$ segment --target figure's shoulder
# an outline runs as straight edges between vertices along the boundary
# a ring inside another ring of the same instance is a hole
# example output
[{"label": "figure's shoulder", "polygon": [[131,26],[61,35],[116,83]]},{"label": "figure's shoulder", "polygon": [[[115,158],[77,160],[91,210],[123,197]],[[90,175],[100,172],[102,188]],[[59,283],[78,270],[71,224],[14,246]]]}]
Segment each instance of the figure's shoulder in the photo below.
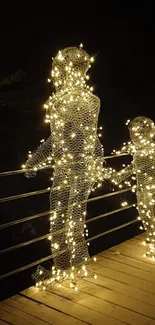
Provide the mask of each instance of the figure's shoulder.
[{"label": "figure's shoulder", "polygon": [[100,101],[99,97],[92,92],[93,91],[87,90],[78,90],[76,93],[77,98],[81,101],[81,98],[84,102],[89,103],[91,103],[98,107],[100,107]]},{"label": "figure's shoulder", "polygon": [[81,105],[81,100],[84,104],[85,102],[88,106],[90,104],[96,106],[94,107],[100,108],[100,101],[99,97],[94,94],[89,90],[85,89],[78,88],[71,91],[67,91],[63,93],[61,92],[59,92],[53,95],[48,101],[46,106],[51,107],[49,108],[55,107],[61,104],[66,105],[76,103],[76,106],[79,102]]},{"label": "figure's shoulder", "polygon": [[92,99],[94,102],[95,103],[99,106],[100,106],[101,102],[99,97],[98,96],[93,94],[94,93],[91,93],[92,97]]}]

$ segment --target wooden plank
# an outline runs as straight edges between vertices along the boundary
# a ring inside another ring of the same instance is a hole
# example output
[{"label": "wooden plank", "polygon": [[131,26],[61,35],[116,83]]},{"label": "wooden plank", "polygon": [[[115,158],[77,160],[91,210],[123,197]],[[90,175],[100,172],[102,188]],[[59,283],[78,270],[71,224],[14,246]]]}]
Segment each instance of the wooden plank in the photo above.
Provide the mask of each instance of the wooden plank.
[{"label": "wooden plank", "polygon": [[129,245],[127,244],[131,244],[134,245],[138,247],[143,247],[145,250],[144,244],[143,246],[143,241],[147,240],[146,239],[146,238],[146,237],[142,239],[144,240],[140,240],[133,238],[129,240],[122,243],[122,244],[126,244],[127,247]]},{"label": "wooden plank", "polygon": [[44,303],[48,306],[56,309],[62,312],[62,313],[66,313],[66,312],[71,316],[72,316],[89,324],[96,325],[104,323],[110,325],[121,325],[125,324],[121,321],[117,320],[111,316],[111,317],[105,315],[105,314],[97,312],[96,311],[78,304],[62,297],[55,294],[51,292],[44,291],[40,291],[39,292],[37,288],[30,288],[27,293],[25,291],[25,295],[34,299],[39,302]]},{"label": "wooden plank", "polygon": [[[155,317],[155,313],[154,306],[149,306],[145,304],[140,303],[144,306],[144,311],[146,308],[147,316],[142,312],[141,307],[137,308],[135,306],[135,302],[137,305],[137,301],[131,298],[129,302],[127,296],[124,303],[124,296],[119,294],[111,293],[111,291],[101,287],[96,284],[89,283],[83,280],[79,281],[79,289],[78,294],[70,290],[66,287],[58,285],[52,288],[51,288],[50,292],[54,292],[56,294],[64,297],[73,301],[77,303],[88,307],[101,313],[105,313],[112,316],[116,319],[118,319],[126,323],[131,325],[135,324],[139,324],[143,325],[152,321],[150,317]],[[106,300],[107,296],[112,294],[113,303]],[[120,306],[121,300],[122,300],[125,307]],[[147,307],[152,307],[147,311]],[[131,311],[131,306],[133,308]],[[108,292],[108,295],[105,293]]]},{"label": "wooden plank", "polygon": [[32,323],[30,323],[27,319],[27,321],[19,316],[17,316],[13,314],[7,310],[6,309],[6,308],[2,302],[0,305],[0,319],[1,319],[7,323],[7,324],[16,325],[32,325]]},{"label": "wooden plank", "polygon": [[129,266],[133,266],[135,268],[139,270],[143,270],[148,272],[151,276],[155,274],[155,270],[154,266],[147,263],[146,264],[146,260],[144,261],[143,261],[136,259],[133,257],[126,256],[121,254],[121,252],[113,252],[109,250],[107,250],[97,255],[97,261],[100,256],[104,256],[104,257],[114,261],[116,261]]},{"label": "wooden plank", "polygon": [[122,254],[123,255],[131,257],[144,262],[148,264],[151,270],[151,264],[153,268],[155,265],[155,260],[152,259],[147,257],[146,259],[144,256],[143,256],[146,251],[146,247],[142,246],[134,245],[131,243],[126,243],[126,242],[121,244],[110,248],[109,251],[113,252],[114,253],[118,252]]},{"label": "wooden plank", "polygon": [[143,240],[139,240],[135,238],[132,238],[129,243],[133,244],[137,246],[143,246],[143,241],[147,240],[146,239],[145,237]]},{"label": "wooden plank", "polygon": [[102,275],[106,277],[114,279],[120,282],[128,284],[136,288],[142,289],[143,288],[144,290],[155,294],[155,287],[152,282],[147,281],[143,279],[138,278],[140,279],[134,277],[134,276],[126,274],[116,270],[111,269],[107,267],[105,267],[96,263],[95,264],[97,265],[93,265],[93,269],[95,273]]},{"label": "wooden plank", "polygon": [[[73,325],[71,324],[78,325],[87,325],[88,323],[79,320],[75,318],[62,313],[57,310],[53,309],[49,306],[49,307],[40,301],[36,300],[37,301],[29,299],[29,297],[18,295],[17,295],[10,299],[14,300],[13,301],[12,304],[19,306],[20,310],[23,310],[24,312],[34,316],[38,319],[43,320],[48,324],[57,325]],[[28,290],[25,291],[29,291],[29,288]]]},{"label": "wooden plank", "polygon": [[97,283],[99,278],[101,283],[101,281],[103,282],[98,285],[102,285],[102,287],[109,289],[115,291],[116,293],[120,293],[128,297],[134,298],[141,301],[146,302],[146,303],[151,305],[155,305],[155,294],[153,294],[144,290],[143,288],[136,288],[129,284],[121,282],[117,280],[110,278],[109,278],[103,274],[99,274],[98,277],[97,281],[96,281],[92,283]]},{"label": "wooden plank", "polygon": [[10,313],[21,318],[23,320],[28,321],[32,324],[37,325],[46,325],[49,323],[42,321],[44,320],[40,320],[39,317],[37,318],[32,315],[28,313],[27,313],[21,309],[19,303],[18,303],[12,299],[8,299],[3,302],[3,308],[5,308],[5,311]]},{"label": "wooden plank", "polygon": [[155,305],[155,294],[150,293],[146,291],[142,288],[136,288],[131,285],[119,281],[114,279],[110,278],[107,277],[102,274],[103,275],[98,275],[98,278],[102,278],[102,286],[107,289],[112,290],[118,293],[120,293],[128,297],[131,297],[136,299],[147,303],[151,305]]},{"label": "wooden plank", "polygon": [[4,321],[0,319],[0,325],[8,325],[9,324],[10,325],[10,323]]},{"label": "wooden plank", "polygon": [[[148,304],[137,299],[133,298],[131,298],[122,294],[118,293],[113,290],[110,290],[105,287],[106,283],[106,279],[104,284],[102,276],[98,276],[98,277],[95,284],[93,278],[88,278],[83,281],[88,282],[88,287],[86,286],[84,290],[89,290],[89,293],[98,297],[106,301],[108,301],[122,307],[127,309],[128,311],[128,315],[130,316],[129,310],[138,314],[136,315],[131,313],[132,317],[134,316],[136,319],[137,315],[142,315],[140,323],[138,320],[132,323],[135,324],[141,324],[144,322],[145,325],[145,317],[147,317],[151,319],[153,318],[155,323],[155,310],[154,306]],[[99,291],[97,286],[101,286]],[[91,282],[92,286],[90,284]],[[144,321],[143,319],[144,316]]]},{"label": "wooden plank", "polygon": [[115,270],[115,269],[122,272],[126,274],[132,275],[136,278],[140,278],[150,282],[153,282],[155,285],[155,273],[150,274],[148,271],[140,270],[141,269],[136,269],[135,267],[124,264],[113,260],[108,259],[110,258],[103,257],[106,256],[102,253],[97,259],[97,264],[103,265],[104,266]]}]

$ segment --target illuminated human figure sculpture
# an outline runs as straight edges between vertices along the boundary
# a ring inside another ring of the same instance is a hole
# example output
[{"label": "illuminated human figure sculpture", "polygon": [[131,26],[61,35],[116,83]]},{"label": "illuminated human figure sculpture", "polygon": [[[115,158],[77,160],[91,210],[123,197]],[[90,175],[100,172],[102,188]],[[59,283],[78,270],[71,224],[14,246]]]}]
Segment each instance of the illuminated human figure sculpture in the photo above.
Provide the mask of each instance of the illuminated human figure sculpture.
[{"label": "illuminated human figure sculpture", "polygon": [[117,184],[131,176],[133,174],[135,174],[137,182],[136,190],[137,200],[137,204],[139,215],[138,219],[142,221],[145,231],[146,229],[147,237],[144,243],[147,247],[146,255],[155,258],[155,144],[154,140],[155,134],[155,126],[152,120],[145,117],[141,116],[134,119],[130,122],[129,127],[130,134],[133,159],[132,163],[127,167],[123,169],[116,174],[113,175],[113,182]]},{"label": "illuminated human figure sculpture", "polygon": [[[49,121],[51,129],[51,137],[39,147],[35,153],[31,155],[26,164],[26,168],[32,168],[36,170],[44,163],[53,159],[54,163],[53,184],[51,189],[50,200],[50,225],[51,247],[55,265],[58,270],[56,274],[59,278],[67,274],[63,271],[71,268],[72,270],[69,276],[74,280],[79,270],[80,266],[87,276],[86,264],[89,258],[88,247],[84,235],[84,229],[85,225],[87,200],[95,182],[102,180],[103,154],[103,149],[97,135],[98,118],[100,107],[100,99],[92,93],[92,88],[85,83],[88,76],[85,74],[90,67],[93,60],[81,47],[70,47],[58,52],[53,61],[51,74],[56,90],[44,106],[47,110],[46,115],[46,122]],[[55,274],[55,269],[52,273]]]}]

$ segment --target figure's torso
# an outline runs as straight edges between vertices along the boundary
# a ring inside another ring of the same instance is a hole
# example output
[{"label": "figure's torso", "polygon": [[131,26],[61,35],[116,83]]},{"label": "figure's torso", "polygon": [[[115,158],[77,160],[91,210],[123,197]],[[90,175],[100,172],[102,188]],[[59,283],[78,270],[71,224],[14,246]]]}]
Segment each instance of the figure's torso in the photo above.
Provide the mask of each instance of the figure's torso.
[{"label": "figure's torso", "polygon": [[57,98],[51,106],[50,115],[51,119],[51,131],[53,144],[53,148],[54,160],[60,164],[60,165],[67,164],[73,161],[77,163],[82,161],[84,162],[89,159],[93,156],[97,134],[97,129],[98,117],[100,106],[100,100],[95,96],[92,93],[78,89],[76,92],[68,94],[68,93],[61,97],[59,99],[58,95]]},{"label": "figure's torso", "polygon": [[155,191],[155,183],[154,185],[155,177],[155,157],[154,148],[152,147],[148,147],[150,148],[137,150],[138,151],[134,154],[133,165],[136,172],[137,182],[137,190],[141,190],[144,191],[148,190],[149,191]]}]

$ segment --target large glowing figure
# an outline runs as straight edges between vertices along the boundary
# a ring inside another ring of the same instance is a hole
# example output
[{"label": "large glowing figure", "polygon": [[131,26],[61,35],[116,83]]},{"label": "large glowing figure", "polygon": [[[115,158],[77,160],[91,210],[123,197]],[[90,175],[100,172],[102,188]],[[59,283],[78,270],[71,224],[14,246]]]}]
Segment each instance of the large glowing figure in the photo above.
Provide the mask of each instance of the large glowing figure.
[{"label": "large glowing figure", "polygon": [[[55,270],[53,267],[53,274],[52,278],[59,279],[68,276],[75,282],[76,275],[80,268],[84,271],[84,275],[87,275],[86,265],[89,259],[88,247],[85,240],[84,231],[85,224],[87,199],[95,183],[102,180],[103,149],[97,135],[97,130],[98,118],[100,107],[100,99],[92,93],[93,89],[86,84],[86,79],[90,78],[85,74],[90,67],[93,60],[81,47],[70,47],[58,52],[53,61],[51,74],[56,90],[44,106],[47,109],[45,121],[50,123],[51,131],[51,137],[39,147],[35,153],[31,155],[26,164],[26,169],[30,168],[36,170],[48,161],[54,160],[53,184],[51,189],[50,200],[50,208],[51,212],[50,219],[50,234],[52,254],[54,255]],[[63,270],[71,270],[68,274]]]},{"label": "large glowing figure", "polygon": [[138,219],[142,220],[144,228],[147,232],[147,237],[144,243],[145,246],[147,243],[147,248],[146,255],[155,258],[155,145],[154,141],[155,133],[155,126],[152,120],[145,117],[141,116],[134,119],[130,122],[129,127],[131,142],[131,149],[133,156],[133,160],[131,164],[117,173],[113,175],[113,182],[117,184],[134,174],[136,175],[137,184],[137,188],[136,192],[137,196],[137,203],[139,214]]}]

